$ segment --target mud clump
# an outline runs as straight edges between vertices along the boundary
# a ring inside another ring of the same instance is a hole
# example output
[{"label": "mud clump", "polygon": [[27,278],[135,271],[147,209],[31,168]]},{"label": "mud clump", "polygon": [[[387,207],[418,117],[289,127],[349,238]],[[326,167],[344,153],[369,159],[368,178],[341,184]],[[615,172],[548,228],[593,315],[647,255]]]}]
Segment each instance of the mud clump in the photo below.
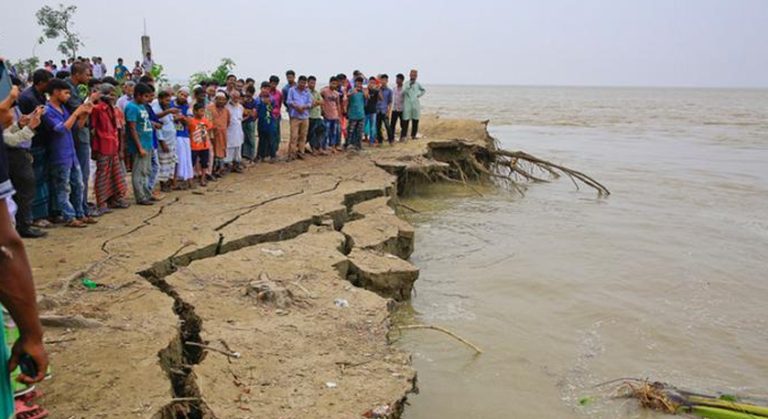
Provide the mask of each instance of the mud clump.
[{"label": "mud clump", "polygon": [[264,272],[259,274],[259,278],[248,283],[245,294],[255,299],[256,302],[263,305],[270,305],[277,308],[282,309],[288,308],[294,301],[293,293],[285,287],[278,284],[270,279],[269,275]]}]

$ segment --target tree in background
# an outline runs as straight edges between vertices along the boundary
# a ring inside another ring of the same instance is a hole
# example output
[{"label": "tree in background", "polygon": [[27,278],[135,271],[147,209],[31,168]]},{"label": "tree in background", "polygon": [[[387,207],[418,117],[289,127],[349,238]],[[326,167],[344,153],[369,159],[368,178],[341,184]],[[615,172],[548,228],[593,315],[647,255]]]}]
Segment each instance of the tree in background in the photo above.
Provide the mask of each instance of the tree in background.
[{"label": "tree in background", "polygon": [[26,59],[20,60],[12,65],[16,70],[18,77],[28,78],[38,67],[41,60],[37,57],[31,57]]},{"label": "tree in background", "polygon": [[231,74],[236,65],[232,59],[228,58],[222,58],[220,65],[211,73],[203,72],[199,72],[195,73],[190,76],[190,82],[193,86],[205,80],[215,80],[221,85],[225,85],[227,75]]},{"label": "tree in background", "polygon": [[160,64],[154,64],[152,68],[150,69],[149,74],[151,76],[158,86],[166,86],[169,82],[167,76],[164,72],[164,66]]},{"label": "tree in background", "polygon": [[78,49],[84,45],[80,38],[80,35],[72,29],[74,25],[73,18],[77,10],[77,6],[73,5],[65,6],[59,3],[58,10],[46,5],[39,9],[36,13],[37,22],[43,28],[43,35],[39,38],[38,43],[40,44],[44,43],[46,39],[55,39],[62,38],[58,46],[58,50],[67,57],[74,58],[76,57]]}]

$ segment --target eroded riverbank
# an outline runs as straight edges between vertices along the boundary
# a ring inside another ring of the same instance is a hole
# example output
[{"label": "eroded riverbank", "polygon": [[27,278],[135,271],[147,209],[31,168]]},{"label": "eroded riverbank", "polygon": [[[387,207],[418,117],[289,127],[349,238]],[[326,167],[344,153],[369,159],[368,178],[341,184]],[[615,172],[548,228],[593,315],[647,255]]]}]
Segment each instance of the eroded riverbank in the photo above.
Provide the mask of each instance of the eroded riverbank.
[{"label": "eroded riverbank", "polygon": [[[408,354],[387,344],[391,301],[407,298],[419,270],[405,260],[413,249],[413,228],[395,216],[391,206],[401,191],[424,174],[443,172],[448,164],[428,157],[428,141],[422,140],[399,146],[282,165],[258,165],[241,176],[231,176],[197,193],[180,193],[151,208],[134,207],[103,218],[99,224],[84,231],[53,230],[50,239],[28,243],[54,369],[54,379],[41,386],[47,395],[42,402],[58,417],[359,417],[368,412],[379,417],[399,417],[406,395],[415,388],[415,374]],[[433,143],[461,138],[479,146],[490,143],[483,123],[466,121],[443,121],[425,120],[425,133]],[[85,276],[103,285],[93,292],[85,289],[79,281]]]}]

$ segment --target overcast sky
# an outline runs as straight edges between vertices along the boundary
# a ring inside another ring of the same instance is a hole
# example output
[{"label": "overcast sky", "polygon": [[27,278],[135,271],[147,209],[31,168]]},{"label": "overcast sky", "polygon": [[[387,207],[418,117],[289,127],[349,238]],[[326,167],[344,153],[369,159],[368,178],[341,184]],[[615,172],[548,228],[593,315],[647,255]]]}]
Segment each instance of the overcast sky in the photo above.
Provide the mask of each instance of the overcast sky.
[{"label": "overcast sky", "polygon": [[[332,73],[361,69],[365,74],[406,72],[411,67],[419,68],[424,83],[465,84],[695,86],[768,86],[768,1],[762,0],[411,0],[362,1],[346,0],[293,0],[288,2],[253,0],[178,1],[136,0],[121,3],[101,0],[69,1],[79,7],[74,23],[86,46],[81,55],[102,55],[110,69],[119,55],[131,63],[140,57],[140,38],[145,17],[154,55],[173,79],[182,79],[199,70],[212,70],[222,57],[231,57],[237,64],[236,73],[261,80],[274,73],[282,75],[287,68],[325,78]],[[0,37],[0,55],[14,60],[31,56],[40,30],[33,15],[40,6],[59,2],[26,0],[4,6]],[[54,40],[36,48],[38,57],[59,59]]]}]

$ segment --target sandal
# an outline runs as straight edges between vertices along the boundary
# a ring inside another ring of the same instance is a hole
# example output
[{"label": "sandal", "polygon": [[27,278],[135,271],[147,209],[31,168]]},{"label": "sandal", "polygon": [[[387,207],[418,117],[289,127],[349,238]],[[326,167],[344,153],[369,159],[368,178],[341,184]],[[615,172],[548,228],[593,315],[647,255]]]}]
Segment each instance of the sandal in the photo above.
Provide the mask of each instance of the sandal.
[{"label": "sandal", "polygon": [[53,223],[46,219],[38,219],[31,224],[35,227],[47,229],[53,227]]},{"label": "sandal", "polygon": [[87,225],[81,221],[77,219],[73,219],[67,222],[66,221],[65,227],[76,228],[83,228],[87,227]]},{"label": "sandal", "polygon": [[88,216],[86,216],[82,218],[81,217],[80,221],[86,224],[97,224],[98,222],[97,220],[92,217]]},{"label": "sandal", "polygon": [[43,408],[37,405],[28,405],[23,401],[19,399],[14,399],[14,410],[16,419],[39,419],[48,418],[49,412]]},{"label": "sandal", "polygon": [[43,393],[41,390],[37,389],[33,386],[28,391],[21,394],[15,394],[14,397],[17,400],[19,400],[27,404],[31,402],[36,399],[43,397]]}]

